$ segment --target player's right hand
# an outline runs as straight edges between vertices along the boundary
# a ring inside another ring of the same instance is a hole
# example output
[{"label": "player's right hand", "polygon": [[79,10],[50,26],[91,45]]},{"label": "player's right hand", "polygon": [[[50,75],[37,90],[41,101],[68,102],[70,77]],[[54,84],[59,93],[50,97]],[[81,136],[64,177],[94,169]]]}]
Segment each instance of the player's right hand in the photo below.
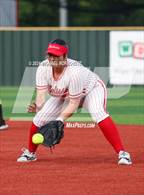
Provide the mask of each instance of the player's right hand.
[{"label": "player's right hand", "polygon": [[35,102],[31,104],[30,104],[27,109],[28,112],[31,113],[35,113],[36,111],[36,103]]}]

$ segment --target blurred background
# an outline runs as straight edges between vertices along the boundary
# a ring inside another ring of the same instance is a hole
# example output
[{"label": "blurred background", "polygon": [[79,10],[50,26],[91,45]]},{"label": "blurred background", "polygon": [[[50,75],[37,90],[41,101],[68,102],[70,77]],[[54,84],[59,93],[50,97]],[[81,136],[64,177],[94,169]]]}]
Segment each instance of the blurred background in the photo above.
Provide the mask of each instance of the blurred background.
[{"label": "blurred background", "polygon": [[144,26],[144,1],[142,0],[134,1],[136,0],[76,0],[72,0],[74,1],[68,0],[0,0],[0,26],[8,26],[6,25],[13,26]]},{"label": "blurred background", "polygon": [[[69,57],[79,60],[93,71],[99,74],[107,86],[108,90],[108,110],[118,124],[144,124],[144,4],[143,0],[89,0],[35,0],[0,0],[0,96],[3,106],[4,115],[6,119],[24,120],[31,119],[32,115],[26,113],[26,108],[35,95],[35,73],[38,65],[45,57],[45,51],[50,40],[57,38],[61,38],[68,42],[70,48]],[[89,115],[85,113],[86,117],[80,117],[82,110],[75,115],[74,120],[90,120]]]}]

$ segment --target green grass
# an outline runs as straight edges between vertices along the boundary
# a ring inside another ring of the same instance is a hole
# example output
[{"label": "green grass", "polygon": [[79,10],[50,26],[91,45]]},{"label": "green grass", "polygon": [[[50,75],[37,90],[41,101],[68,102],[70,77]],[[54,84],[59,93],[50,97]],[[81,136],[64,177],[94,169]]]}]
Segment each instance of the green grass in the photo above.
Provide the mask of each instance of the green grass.
[{"label": "green grass", "polygon": [[[129,93],[122,97],[118,99],[108,99],[107,106],[107,110],[108,112],[118,124],[137,124],[144,125],[144,87],[142,86],[136,86],[132,87]],[[16,87],[1,87],[0,90],[0,97],[2,101],[3,106],[4,116],[5,118],[18,119],[22,120],[27,119],[32,120],[33,115],[35,114],[23,113],[24,114],[18,113],[16,114],[12,113],[12,111],[16,98],[18,90],[18,88]],[[79,112],[74,114],[69,120],[74,121],[91,121],[91,116],[87,113],[82,113],[80,110]],[[25,99],[25,96],[22,102],[22,104]],[[28,89],[29,93],[30,89]]]}]

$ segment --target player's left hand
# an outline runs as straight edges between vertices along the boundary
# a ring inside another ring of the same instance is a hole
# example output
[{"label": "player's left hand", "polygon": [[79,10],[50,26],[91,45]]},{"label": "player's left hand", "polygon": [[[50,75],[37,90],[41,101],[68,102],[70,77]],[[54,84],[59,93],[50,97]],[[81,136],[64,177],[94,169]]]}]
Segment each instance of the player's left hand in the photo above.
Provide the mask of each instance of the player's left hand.
[{"label": "player's left hand", "polygon": [[55,145],[60,143],[62,138],[64,137],[64,123],[62,121],[58,120],[53,120],[55,121],[51,121],[47,124],[41,127],[38,131],[38,133],[40,133],[44,136],[44,140],[43,144],[46,146],[51,147]]}]

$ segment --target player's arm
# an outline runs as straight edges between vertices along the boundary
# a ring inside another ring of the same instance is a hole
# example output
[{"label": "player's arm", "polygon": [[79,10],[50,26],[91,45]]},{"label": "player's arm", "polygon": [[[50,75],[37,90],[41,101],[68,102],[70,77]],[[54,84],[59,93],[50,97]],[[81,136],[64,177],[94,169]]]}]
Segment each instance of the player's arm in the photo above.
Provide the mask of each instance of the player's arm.
[{"label": "player's arm", "polygon": [[60,114],[60,118],[62,118],[62,120],[65,120],[71,116],[76,110],[79,106],[80,105],[80,101],[83,96],[83,92],[85,80],[85,78],[81,72],[81,71],[80,67],[79,69],[75,69],[77,70],[75,71],[70,75],[69,90],[69,96],[70,100],[69,103],[62,113]]},{"label": "player's arm", "polygon": [[36,112],[38,112],[43,106],[46,100],[47,89],[42,89],[44,90],[37,89],[36,99],[35,104],[36,102]]},{"label": "player's arm", "polygon": [[34,103],[33,101],[33,103],[29,105],[27,109],[29,113],[31,113],[38,112],[43,106],[46,100],[46,97],[47,89],[39,90],[38,88],[36,92],[36,98]]},{"label": "player's arm", "polygon": [[71,116],[76,110],[79,107],[81,98],[83,94],[83,89],[84,77],[85,76],[81,75],[80,69],[76,71],[75,70],[74,74],[71,74],[70,84],[69,85],[69,96],[70,100],[68,105],[60,115],[60,119],[65,120]]},{"label": "player's arm", "polygon": [[36,97],[35,102],[30,105],[29,104],[28,111],[29,112],[38,112],[43,106],[46,100],[46,94],[48,89],[47,82],[47,66],[39,66],[36,73]]},{"label": "player's arm", "polygon": [[80,98],[75,98],[77,99],[70,99],[69,103],[65,109],[64,109],[58,118],[58,119],[63,121],[70,117],[77,109],[79,106],[80,102]]}]

